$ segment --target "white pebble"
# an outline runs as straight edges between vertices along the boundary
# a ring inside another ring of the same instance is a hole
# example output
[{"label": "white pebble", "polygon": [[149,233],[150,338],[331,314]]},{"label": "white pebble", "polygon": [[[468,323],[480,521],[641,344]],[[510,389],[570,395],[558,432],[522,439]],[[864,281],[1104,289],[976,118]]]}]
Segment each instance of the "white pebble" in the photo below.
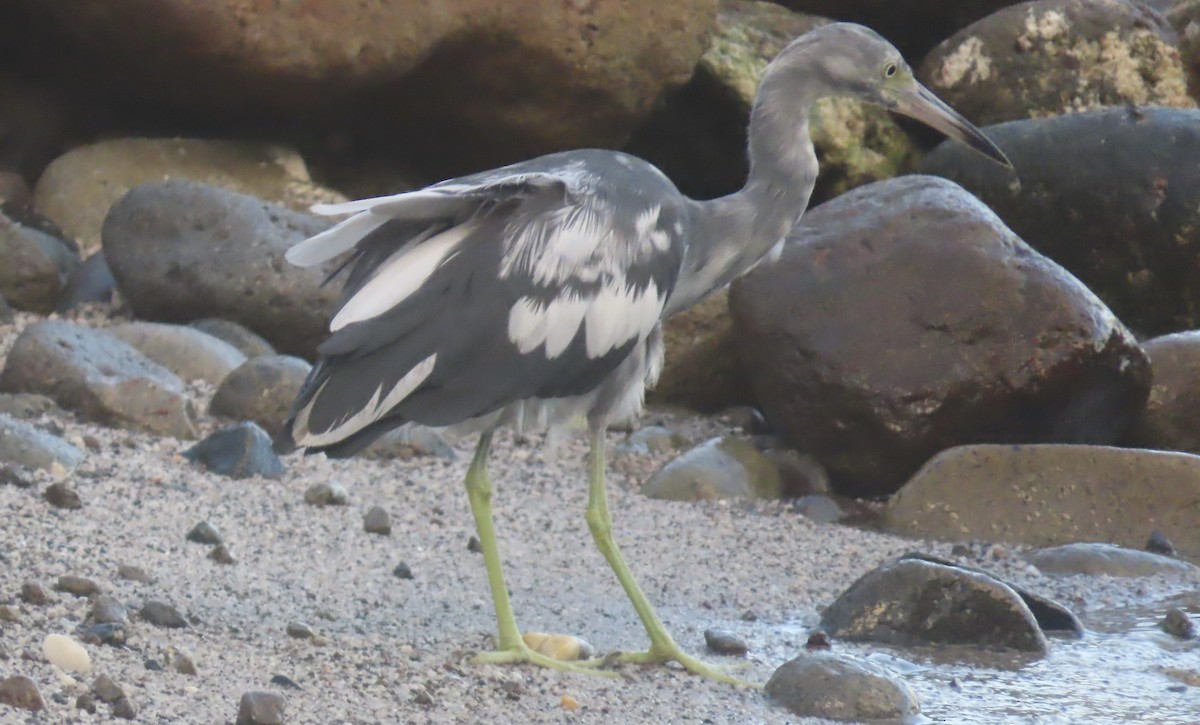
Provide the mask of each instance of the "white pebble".
[{"label": "white pebble", "polygon": [[91,671],[91,662],[89,654],[83,646],[67,636],[56,634],[49,634],[43,642],[43,653],[51,663],[65,670],[74,672],[87,673]]}]

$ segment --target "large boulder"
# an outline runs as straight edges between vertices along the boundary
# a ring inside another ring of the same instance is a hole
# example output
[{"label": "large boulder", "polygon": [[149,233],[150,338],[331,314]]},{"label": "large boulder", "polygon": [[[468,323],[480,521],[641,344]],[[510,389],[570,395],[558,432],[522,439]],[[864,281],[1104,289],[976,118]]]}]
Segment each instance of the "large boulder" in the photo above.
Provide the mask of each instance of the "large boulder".
[{"label": "large boulder", "polygon": [[280,124],[342,130],[342,142],[361,136],[369,148],[411,156],[446,174],[564,148],[620,144],[665,88],[685,82],[702,51],[715,13],[716,0],[631,3],[621,0],[497,2],[493,0],[377,0],[367,3],[319,0],[281,6],[232,0],[137,0],[115,4],[80,4],[66,0],[17,0],[5,4],[0,23],[22,23],[25,31],[8,51],[107,93],[185,111],[227,124],[241,122],[274,129]]},{"label": "large boulder", "polygon": [[949,449],[931,460],[889,501],[884,518],[885,528],[901,535],[960,541],[1006,541],[1041,546],[1093,541],[1140,548],[1154,529],[1172,541],[1180,554],[1194,559],[1200,557],[1200,527],[1196,526],[1200,493],[1200,457],[1181,453],[1091,446],[1037,445],[977,445]]},{"label": "large boulder", "polygon": [[664,326],[663,336],[666,353],[663,371],[655,388],[648,392],[648,399],[655,403],[679,404],[698,411],[713,413],[751,401],[748,383],[739,365],[726,291],[721,290],[667,321]]},{"label": "large boulder", "polygon": [[132,190],[113,207],[103,229],[104,253],[123,295],[139,318],[184,323],[204,317],[218,317],[242,323],[265,337],[281,351],[310,357],[327,332],[327,323],[339,298],[338,285],[321,285],[330,268],[298,268],[287,263],[283,255],[290,246],[329,227],[329,222],[251,197],[197,182],[169,181],[143,185]]},{"label": "large boulder", "polygon": [[835,490],[852,495],[880,496],[892,493],[929,457],[948,447],[974,441],[1014,442],[1031,441],[1113,442],[1130,426],[1149,389],[1148,360],[1128,331],[1090,291],[1059,266],[1028,247],[985,206],[955,184],[934,177],[910,176],[864,187],[810,211],[794,231],[779,263],[761,266],[734,284],[730,297],[740,355],[760,407],[775,429],[794,447],[813,454],[829,471]]},{"label": "large boulder", "polygon": [[1176,34],[1162,17],[1138,2],[1123,0],[1043,0],[1011,6],[970,25],[936,47],[922,62],[917,75],[941,98],[980,125],[1010,120],[1052,115],[1126,104],[1196,107],[1188,92],[1187,75],[1177,45]]},{"label": "large boulder", "polygon": [[1193,271],[1200,252],[1200,163],[1200,110],[1127,107],[1000,124],[985,129],[1011,159],[1016,172],[979,162],[976,154],[942,144],[922,161],[920,171],[950,178],[980,198],[1029,244],[1067,268],[1100,296],[1124,322],[1144,336],[1200,328],[1200,276]]},{"label": "large boulder", "polygon": [[1142,346],[1150,357],[1153,383],[1147,403],[1140,416],[1133,433],[1134,442],[1142,447],[1200,453],[1200,329],[1156,338],[1143,342]]}]

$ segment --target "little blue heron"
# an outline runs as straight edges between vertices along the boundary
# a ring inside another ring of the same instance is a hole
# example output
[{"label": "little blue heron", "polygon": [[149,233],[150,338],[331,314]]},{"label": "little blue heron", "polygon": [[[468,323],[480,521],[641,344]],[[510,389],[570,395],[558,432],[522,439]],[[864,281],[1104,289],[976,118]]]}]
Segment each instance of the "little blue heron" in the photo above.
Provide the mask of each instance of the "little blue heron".
[{"label": "little blue heron", "polygon": [[387,430],[410,423],[480,436],[465,479],[498,620],[497,650],[478,655],[479,662],[524,662],[563,669],[583,668],[533,651],[524,643],[510,604],[492,521],[492,488],[486,469],[493,432],[502,424],[528,431],[586,418],[590,441],[587,522],[593,538],[629,597],[650,639],[648,651],[618,657],[623,662],[656,663],[675,661],[692,673],[730,682],[735,679],[685,653],[668,633],[629,570],[612,536],[605,490],[605,432],[610,423],[635,417],[663,365],[662,320],[688,307],[778,252],[807,205],[819,169],[808,129],[809,112],[819,98],[842,95],[909,114],[1007,166],[1003,153],[975,127],[918,83],[896,49],[874,32],[854,24],[825,25],[791,42],[765,70],[749,120],[749,178],[741,191],[710,201],[687,199],[659,169],[633,156],[602,149],[557,153],[391,196],[313,207],[316,213],[351,217],[288,250],[287,259],[298,266],[318,265],[349,251],[344,300],[277,442],[282,451],[298,447],[339,457],[354,454]]}]

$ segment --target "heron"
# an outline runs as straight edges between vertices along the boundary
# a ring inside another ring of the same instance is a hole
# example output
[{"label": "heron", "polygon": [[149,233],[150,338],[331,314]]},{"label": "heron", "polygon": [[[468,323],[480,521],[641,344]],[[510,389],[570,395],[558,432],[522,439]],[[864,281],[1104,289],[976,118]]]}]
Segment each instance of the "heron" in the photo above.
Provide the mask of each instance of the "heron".
[{"label": "heron", "polygon": [[493,487],[486,469],[494,433],[502,425],[529,432],[585,420],[588,439],[586,521],[593,539],[623,588],[648,636],[649,647],[605,660],[649,664],[676,663],[695,675],[733,683],[737,678],[686,653],[667,631],[615,543],[605,486],[607,427],[636,417],[663,366],[662,323],[765,260],[777,258],[808,203],[819,170],[807,122],[815,101],[832,95],[860,99],[915,118],[1008,166],[1004,153],[979,130],[920,84],[897,50],[877,33],[860,25],[834,22],[794,39],[765,69],[751,110],[748,131],[749,175],[741,191],[704,202],[686,197],[655,165],[622,152],[592,149],[567,151],[449,180],[405,193],[313,207],[315,213],[346,218],[286,251],[287,261],[304,268],[347,255],[331,276],[346,273],[342,302],[276,442],[283,453],[298,448],[337,457],[353,455],[389,429],[414,424],[479,438],[464,480],[498,621],[494,650],[476,655],[480,663],[526,663],[564,670],[591,671],[590,663],[563,662],[531,649],[522,639],[506,587],[491,509]]}]

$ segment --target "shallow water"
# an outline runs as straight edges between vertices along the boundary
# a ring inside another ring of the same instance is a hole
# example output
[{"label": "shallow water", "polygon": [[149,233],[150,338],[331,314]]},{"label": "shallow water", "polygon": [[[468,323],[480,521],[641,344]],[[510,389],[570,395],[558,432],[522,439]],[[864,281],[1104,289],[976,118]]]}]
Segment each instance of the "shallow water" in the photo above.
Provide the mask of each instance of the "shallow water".
[{"label": "shallow water", "polygon": [[[1100,725],[1128,723],[1200,725],[1200,640],[1182,641],[1161,631],[1158,624],[1169,606],[1180,606],[1194,616],[1200,613],[1200,592],[1193,592],[1151,605],[1093,611],[1082,617],[1088,632],[1080,639],[1052,637],[1049,655],[1042,658],[1008,652],[982,652],[962,647],[907,648],[834,642],[836,650],[862,656],[894,672],[918,694],[924,718],[919,721],[960,725],[993,725],[999,723],[1035,723],[1039,725]],[[791,639],[803,641],[811,627],[797,623],[790,626]],[[788,652],[770,652],[772,658],[787,659]]]}]

